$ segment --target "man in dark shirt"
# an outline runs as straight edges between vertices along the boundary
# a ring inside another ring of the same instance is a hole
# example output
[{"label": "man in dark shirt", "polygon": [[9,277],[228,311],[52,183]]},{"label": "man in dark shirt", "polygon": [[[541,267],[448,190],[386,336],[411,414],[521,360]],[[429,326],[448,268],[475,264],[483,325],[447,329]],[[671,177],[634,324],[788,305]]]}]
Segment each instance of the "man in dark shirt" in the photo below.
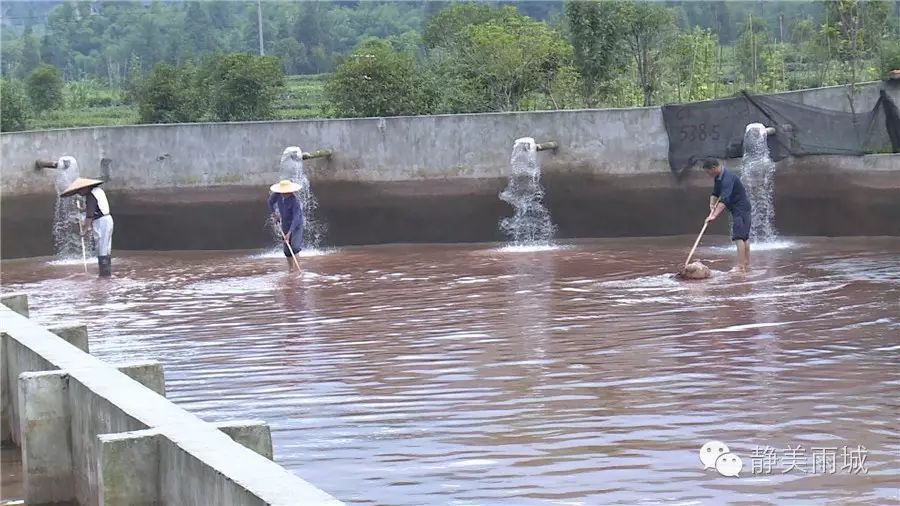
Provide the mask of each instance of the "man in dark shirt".
[{"label": "man in dark shirt", "polygon": [[703,163],[703,168],[709,176],[714,179],[714,186],[710,200],[710,212],[705,222],[710,222],[714,220],[727,208],[732,216],[732,240],[737,244],[738,262],[736,270],[744,272],[749,268],[749,239],[751,224],[751,205],[743,186],[738,176],[727,169],[716,158],[708,158]]},{"label": "man in dark shirt", "polygon": [[284,240],[283,250],[288,262],[289,271],[294,270],[294,266],[292,257],[300,251],[302,246],[303,222],[303,215],[302,204],[294,193],[301,189],[300,185],[288,180],[283,180],[269,187],[272,193],[268,199],[268,205],[271,212],[273,222],[278,223],[280,215],[280,225]]}]

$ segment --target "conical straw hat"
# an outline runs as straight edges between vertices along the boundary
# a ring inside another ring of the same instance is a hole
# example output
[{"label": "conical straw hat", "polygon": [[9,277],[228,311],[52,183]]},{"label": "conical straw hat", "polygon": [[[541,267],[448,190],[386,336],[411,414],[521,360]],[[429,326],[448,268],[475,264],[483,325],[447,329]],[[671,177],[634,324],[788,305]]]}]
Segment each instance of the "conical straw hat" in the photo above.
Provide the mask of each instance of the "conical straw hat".
[{"label": "conical straw hat", "polygon": [[273,184],[270,188],[271,191],[275,193],[281,193],[285,194],[289,193],[293,193],[301,189],[301,185],[300,185],[289,180],[281,180],[279,183]]},{"label": "conical straw hat", "polygon": [[94,187],[103,184],[103,181],[94,179],[84,178],[79,177],[75,181],[71,183],[67,189],[60,194],[60,197],[68,197],[73,195],[83,188]]}]

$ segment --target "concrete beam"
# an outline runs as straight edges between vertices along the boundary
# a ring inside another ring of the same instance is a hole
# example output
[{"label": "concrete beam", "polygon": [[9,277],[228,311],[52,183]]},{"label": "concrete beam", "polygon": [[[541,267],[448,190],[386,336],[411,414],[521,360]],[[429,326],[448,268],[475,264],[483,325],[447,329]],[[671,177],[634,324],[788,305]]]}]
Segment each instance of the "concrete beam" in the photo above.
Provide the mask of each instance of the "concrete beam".
[{"label": "concrete beam", "polygon": [[223,432],[236,442],[271,460],[273,459],[273,446],[270,427],[266,422],[258,420],[241,420],[235,421],[218,422],[213,424],[216,428]]},{"label": "concrete beam", "polygon": [[14,293],[10,294],[5,294],[0,297],[0,304],[3,304],[22,316],[29,317],[29,311],[27,295],[23,293]]},{"label": "concrete beam", "polygon": [[71,435],[71,420],[68,404],[67,388],[69,379],[68,373],[59,371],[24,372],[18,377],[19,409],[22,464],[24,478],[25,502],[30,505],[70,502],[75,500],[75,492],[72,462]]},{"label": "concrete beam", "polygon": [[[16,373],[34,371],[31,382],[67,379],[62,396],[58,390],[56,402],[42,401],[46,404],[67,407],[69,420],[66,425],[54,411],[44,417],[33,415],[30,391],[55,391],[26,383],[22,391],[14,389],[16,411],[11,419],[27,433],[25,449],[39,450],[41,441],[46,446],[61,433],[70,440],[62,447],[69,450],[76,499],[82,504],[143,504],[133,497],[151,494],[155,483],[159,504],[269,504],[273,506],[308,505],[337,505],[341,503],[260,454],[236,442],[224,433],[123,374],[119,370],[91,355],[80,351],[36,323],[0,304],[0,325],[8,351],[7,362]],[[118,455],[143,455],[135,448],[109,446],[106,458],[102,456],[100,435],[106,436],[149,429],[158,432],[158,458],[146,465],[156,466],[156,474],[137,465],[134,474],[149,475],[149,483],[137,484],[138,492],[121,491],[110,488],[115,483],[127,478],[110,474],[120,467],[113,464]],[[34,422],[52,437],[38,439],[32,444]],[[68,426],[68,431],[50,430],[45,426],[53,422],[59,427]],[[108,462],[106,476],[101,479],[101,462]],[[26,411],[34,421],[22,417],[20,411]],[[29,505],[43,502],[26,499]],[[46,473],[48,469],[36,469],[38,473]],[[104,493],[108,498],[100,502]]]},{"label": "concrete beam", "polygon": [[162,437],[156,429],[148,429],[123,433],[98,435],[99,445],[99,505],[151,505],[160,504],[159,484],[160,442]]},{"label": "concrete beam", "polygon": [[7,336],[3,332],[0,336],[0,443],[12,442],[12,438],[11,423],[12,423],[11,414],[12,409],[11,402],[12,397],[9,390],[10,386],[8,381],[9,365],[8,359]]},{"label": "concrete beam", "polygon": [[118,370],[144,386],[164,397],[165,397],[165,386],[164,373],[162,364],[157,361],[146,361],[114,365]]},{"label": "concrete beam", "polygon": [[75,346],[85,353],[89,353],[88,331],[86,325],[80,324],[67,324],[48,328],[49,331],[57,335],[66,341]]}]

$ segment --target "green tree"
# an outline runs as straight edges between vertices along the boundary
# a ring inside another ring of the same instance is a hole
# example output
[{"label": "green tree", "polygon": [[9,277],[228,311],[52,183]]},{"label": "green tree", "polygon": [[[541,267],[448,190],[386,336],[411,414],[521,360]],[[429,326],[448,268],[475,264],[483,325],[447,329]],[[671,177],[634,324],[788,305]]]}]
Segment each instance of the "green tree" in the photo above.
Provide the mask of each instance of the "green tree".
[{"label": "green tree", "polygon": [[570,64],[559,68],[551,81],[547,82],[542,90],[542,94],[546,97],[546,105],[542,107],[538,107],[535,109],[567,109],[584,107],[585,103],[582,95],[583,87],[581,80],[581,76],[576,68]]},{"label": "green tree", "polygon": [[765,70],[762,56],[767,49],[771,40],[768,29],[767,23],[763,18],[748,16],[738,38],[735,49],[739,64],[740,70],[745,82],[755,86],[760,75]]},{"label": "green tree", "polygon": [[759,82],[761,91],[770,92],[775,92],[784,90],[787,86],[785,79],[786,74],[784,52],[780,45],[771,44],[764,49],[762,56],[762,61],[763,71],[760,77]]},{"label": "green tree", "polygon": [[894,70],[900,70],[900,42],[895,41],[886,45],[884,49],[884,53],[880,63],[880,73],[882,78],[886,77],[888,73]]},{"label": "green tree", "polygon": [[346,58],[340,63],[326,82],[325,93],[330,104],[339,116],[354,117],[392,116],[421,114],[430,112],[427,88],[424,80],[418,71],[414,55],[409,52],[394,50],[388,41],[377,39],[363,42]]},{"label": "green tree", "polygon": [[508,6],[500,8],[470,2],[453,4],[439,11],[427,21],[423,35],[423,42],[427,48],[448,47],[456,43],[463,32],[469,27],[494,22],[501,24],[521,18],[514,7]]},{"label": "green tree", "polygon": [[33,70],[28,76],[26,80],[27,91],[32,107],[39,113],[50,110],[54,110],[62,108],[64,101],[63,90],[64,84],[59,69],[52,65],[42,64]]},{"label": "green tree", "polygon": [[273,119],[275,102],[284,86],[284,75],[280,61],[274,56],[257,56],[245,53],[224,55],[214,60],[212,67],[209,92],[212,113],[215,119],[222,121],[240,121]]},{"label": "green tree", "polygon": [[19,67],[19,75],[23,77],[27,75],[40,65],[41,61],[38,45],[36,38],[32,33],[32,28],[30,22],[26,26],[23,35],[23,42],[21,60]]},{"label": "green tree", "polygon": [[29,118],[29,108],[28,99],[22,85],[19,81],[2,79],[0,82],[0,131],[7,132],[25,130],[27,126],[27,122]]},{"label": "green tree", "polygon": [[308,66],[307,50],[305,46],[292,37],[286,37],[279,40],[272,45],[272,51],[273,55],[278,56],[282,63],[285,73],[291,75],[300,74],[304,68]]},{"label": "green tree", "polygon": [[465,29],[459,42],[453,46],[454,56],[463,69],[465,78],[477,82],[485,94],[486,102],[492,111],[508,111],[517,109],[521,99],[532,92],[548,89],[560,68],[568,64],[572,58],[572,48],[561,35],[544,24],[525,17],[521,17],[502,22],[491,21],[485,24],[469,26]]},{"label": "green tree", "polygon": [[124,84],[124,99],[127,104],[135,104],[139,102],[143,84],[142,67],[142,63],[138,55],[132,54],[128,61]]},{"label": "green tree", "polygon": [[150,74],[143,83],[138,100],[140,123],[177,123],[197,121],[202,117],[202,108],[198,106],[195,98],[197,93],[192,72],[166,64],[161,63],[154,66]]},{"label": "green tree", "polygon": [[623,30],[626,47],[635,64],[638,84],[643,94],[643,106],[653,105],[653,94],[659,87],[663,56],[675,31],[674,17],[671,11],[662,5],[642,2],[631,2],[623,5],[623,15],[624,23]]},{"label": "green tree", "polygon": [[22,58],[22,48],[23,42],[15,36],[11,30],[2,30],[0,33],[0,71],[4,77],[9,76],[16,75]]},{"label": "green tree", "polygon": [[675,39],[671,56],[671,63],[678,101],[692,101],[707,100],[713,98],[714,87],[716,55],[718,51],[718,46],[714,34],[709,30],[696,27],[693,30],[679,34]]},{"label": "green tree", "polygon": [[888,22],[890,11],[889,3],[882,1],[832,0],[826,3],[826,22],[822,27],[829,53],[836,56],[841,62],[845,80],[855,84],[862,76],[864,59],[881,57],[882,42],[888,31]]},{"label": "green tree", "polygon": [[627,67],[627,57],[623,51],[623,40],[621,30],[624,13],[621,2],[570,1],[566,2],[564,9],[566,23],[569,39],[573,47],[574,63],[581,77],[582,95],[588,105],[595,106],[610,93],[613,79]]}]

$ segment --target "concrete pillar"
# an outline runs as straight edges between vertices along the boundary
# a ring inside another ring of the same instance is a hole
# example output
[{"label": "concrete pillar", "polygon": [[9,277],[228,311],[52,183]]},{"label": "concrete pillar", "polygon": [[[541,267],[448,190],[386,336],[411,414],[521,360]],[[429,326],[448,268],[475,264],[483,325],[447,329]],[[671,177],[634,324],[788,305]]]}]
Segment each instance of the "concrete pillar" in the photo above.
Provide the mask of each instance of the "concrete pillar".
[{"label": "concrete pillar", "polygon": [[11,294],[5,294],[0,297],[0,302],[20,315],[27,317],[29,316],[29,310],[27,296],[26,294],[18,293],[13,293]]},{"label": "concrete pillar", "polygon": [[145,362],[139,362],[124,364],[117,364],[116,368],[121,372],[133,379],[142,385],[165,397],[165,387],[164,374],[162,364],[157,361],[147,361]]},{"label": "concrete pillar", "polygon": [[7,342],[8,338],[5,333],[0,333],[0,443],[12,442],[11,421],[11,413],[12,409],[11,405],[10,382],[8,378],[9,367]]},{"label": "concrete pillar", "polygon": [[106,506],[156,505],[160,503],[159,485],[160,441],[161,436],[154,428],[137,431],[98,435],[99,445],[99,504]]},{"label": "concrete pillar", "polygon": [[[11,415],[10,404],[12,400],[11,389],[17,389],[16,378],[9,378],[7,372],[9,367],[8,358],[7,337],[0,335],[0,371],[0,442],[12,442]],[[12,293],[0,295],[0,304],[4,305],[22,316],[29,317],[29,312],[27,295],[23,293]]]},{"label": "concrete pillar", "polygon": [[214,426],[223,432],[236,442],[271,460],[273,459],[273,447],[270,428],[266,422],[257,420],[243,420],[239,421],[215,422]]},{"label": "concrete pillar", "polygon": [[80,324],[72,324],[68,325],[57,326],[48,328],[49,331],[57,335],[66,341],[75,346],[85,353],[89,353],[88,334],[86,325]]},{"label": "concrete pillar", "polygon": [[25,500],[28,505],[75,501],[75,493],[71,441],[71,421],[68,403],[68,375],[62,371],[23,372],[18,379],[19,410],[22,464],[24,478]]}]

